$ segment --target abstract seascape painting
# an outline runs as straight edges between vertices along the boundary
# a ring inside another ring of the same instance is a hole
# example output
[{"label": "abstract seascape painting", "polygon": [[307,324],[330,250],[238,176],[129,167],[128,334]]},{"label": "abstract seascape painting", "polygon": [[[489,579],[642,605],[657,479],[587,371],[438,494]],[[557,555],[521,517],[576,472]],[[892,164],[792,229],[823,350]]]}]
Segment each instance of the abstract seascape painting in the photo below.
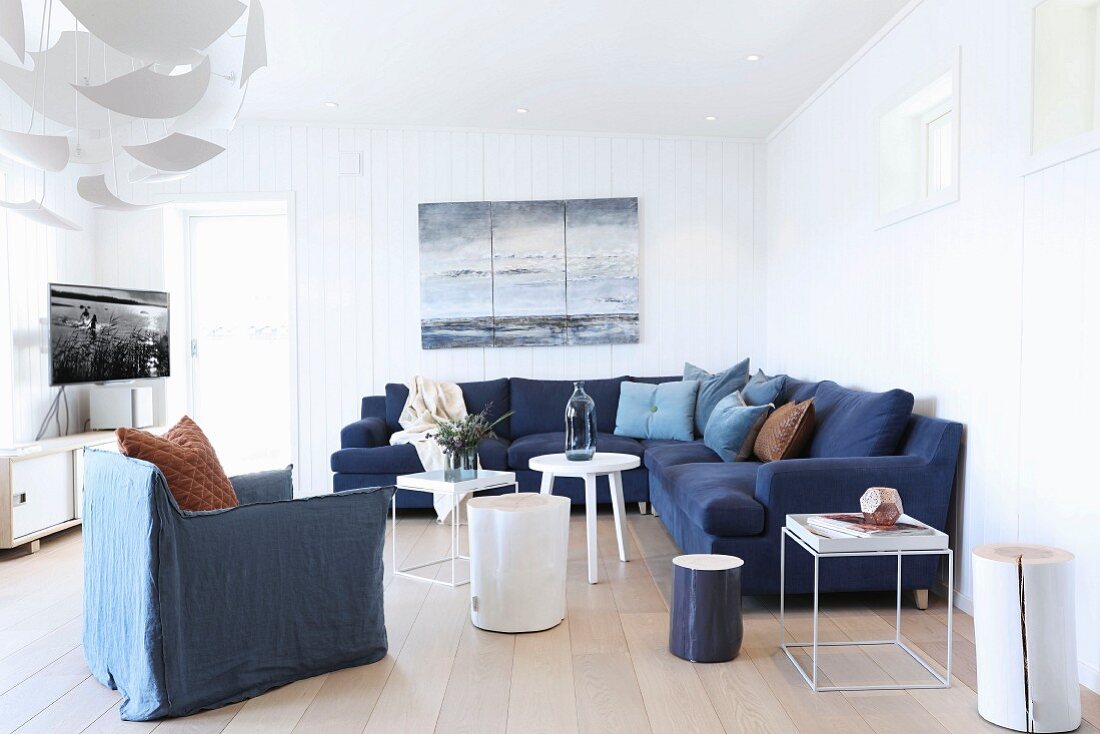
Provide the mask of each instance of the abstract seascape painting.
[{"label": "abstract seascape painting", "polygon": [[422,346],[426,349],[497,346],[581,345],[637,343],[639,339],[638,272],[638,214],[636,197],[598,199],[420,204],[419,211]]}]

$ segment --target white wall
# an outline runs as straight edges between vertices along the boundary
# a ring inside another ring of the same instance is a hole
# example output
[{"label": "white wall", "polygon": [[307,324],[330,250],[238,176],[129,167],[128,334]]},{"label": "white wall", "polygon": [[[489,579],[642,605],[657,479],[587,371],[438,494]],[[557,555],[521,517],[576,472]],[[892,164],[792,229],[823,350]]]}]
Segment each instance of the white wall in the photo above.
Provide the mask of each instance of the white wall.
[{"label": "white wall", "polygon": [[[760,324],[756,314],[754,233],[762,203],[756,192],[762,183],[761,145],[728,141],[625,136],[242,125],[228,135],[211,136],[229,150],[187,179],[157,190],[193,194],[293,192],[295,197],[298,342],[300,475],[307,493],[330,490],[329,454],[338,447],[340,426],[358,417],[360,397],[381,392],[385,383],[423,374],[442,379],[473,380],[502,376],[589,377],[678,373],[686,359],[716,370],[744,356],[755,356]],[[417,202],[638,195],[641,223],[641,344],[611,346],[440,350],[420,350]],[[127,215],[101,213],[96,215],[97,279],[108,286],[165,287],[162,217],[154,213]],[[337,175],[338,152],[363,151],[363,176]],[[120,196],[137,201],[148,194],[121,183]]]},{"label": "white wall", "polygon": [[[1019,30],[1027,16],[1027,2],[926,0],[771,139],[767,146],[766,367],[809,378],[828,378],[867,389],[906,388],[918,397],[918,410],[965,423],[965,474],[957,495],[957,585],[966,606],[971,589],[970,551],[981,543],[1013,541],[1058,545],[1077,554],[1078,634],[1082,679],[1094,689],[1100,688],[1100,594],[1100,543],[1096,540],[1100,503],[1093,466],[1096,431],[1088,411],[1089,388],[1098,366],[1100,214],[1100,151],[1024,176],[1021,121],[1028,102],[1013,71],[1027,44]],[[874,227],[874,123],[882,104],[932,70],[956,47],[961,47],[961,199],[956,203],[877,231]]]},{"label": "white wall", "polygon": [[[49,174],[46,205],[63,216],[85,226],[85,232],[73,232],[44,227],[0,208],[0,445],[33,440],[56,391],[49,388],[47,282],[85,282],[91,277],[94,259],[88,220],[88,209],[75,194],[75,175]],[[42,173],[0,159],[0,177],[6,181],[6,193],[0,183],[0,198],[9,201],[23,201],[42,196]],[[29,122],[27,107],[5,88],[0,88],[0,129],[25,129]],[[70,432],[80,432],[87,416],[84,388],[73,388],[68,391],[71,409]]]}]

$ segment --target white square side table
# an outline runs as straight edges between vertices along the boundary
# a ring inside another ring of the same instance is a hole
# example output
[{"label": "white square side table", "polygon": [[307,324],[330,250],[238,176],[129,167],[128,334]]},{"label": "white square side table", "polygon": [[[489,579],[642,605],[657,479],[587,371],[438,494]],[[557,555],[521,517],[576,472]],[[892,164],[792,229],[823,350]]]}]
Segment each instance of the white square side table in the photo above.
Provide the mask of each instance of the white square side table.
[{"label": "white square side table", "polygon": [[[948,546],[948,535],[938,531],[931,535],[909,536],[890,538],[828,538],[815,533],[805,524],[809,514],[788,515],[780,539],[780,647],[813,692],[837,691],[939,689],[950,687],[952,654],[953,618],[953,552]],[[895,634],[894,639],[829,641],[819,641],[819,574],[820,558],[867,557],[897,557],[897,565]],[[902,557],[921,555],[946,555],[948,560],[947,605],[947,657],[946,674],[942,675],[927,661],[902,640],[901,598],[902,594]],[[871,645],[893,645],[904,651],[935,678],[935,683],[908,683],[818,686],[818,652],[820,647],[857,647]],[[787,642],[785,623],[785,570],[786,542],[788,538],[812,556],[814,567],[813,600],[813,640],[807,643]],[[812,648],[812,672],[808,674],[791,651],[798,648]],[[920,523],[904,514],[898,521]]]},{"label": "white square side table", "polygon": [[[470,583],[469,576],[464,580],[457,579],[456,568],[460,560],[469,560],[469,556],[462,555],[459,550],[459,527],[460,501],[463,496],[479,491],[499,488],[513,485],[518,493],[518,487],[514,472],[487,470],[456,470],[430,471],[396,477],[397,489],[449,495],[453,497],[451,517],[451,542],[449,555],[430,561],[403,568],[399,567],[397,559],[397,521],[396,491],[392,501],[391,551],[394,575],[448,586],[452,588]],[[450,563],[450,581],[414,573],[415,571],[440,565]]]}]

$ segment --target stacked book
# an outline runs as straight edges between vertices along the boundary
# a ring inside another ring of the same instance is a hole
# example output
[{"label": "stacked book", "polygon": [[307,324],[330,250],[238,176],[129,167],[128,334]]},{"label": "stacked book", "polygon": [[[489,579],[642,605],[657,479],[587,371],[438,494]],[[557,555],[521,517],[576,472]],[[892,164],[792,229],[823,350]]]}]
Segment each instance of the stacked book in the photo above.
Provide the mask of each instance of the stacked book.
[{"label": "stacked book", "polygon": [[917,521],[907,522],[899,522],[890,526],[883,526],[867,523],[861,513],[840,513],[835,514],[811,515],[806,520],[806,525],[817,534],[830,538],[851,538],[892,537],[933,535],[935,530]]}]

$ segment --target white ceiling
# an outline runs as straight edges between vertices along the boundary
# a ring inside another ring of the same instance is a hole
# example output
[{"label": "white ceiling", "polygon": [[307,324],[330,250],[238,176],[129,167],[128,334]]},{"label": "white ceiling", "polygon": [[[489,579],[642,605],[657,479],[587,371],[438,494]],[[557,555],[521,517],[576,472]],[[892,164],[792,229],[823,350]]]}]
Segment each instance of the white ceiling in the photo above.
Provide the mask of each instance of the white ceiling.
[{"label": "white ceiling", "polygon": [[[245,120],[726,136],[756,138],[767,135],[906,4],[904,0],[510,0],[264,0],[269,66],[254,74],[241,118]],[[43,0],[24,0],[29,48],[37,48]],[[72,28],[72,17],[54,0],[53,33]],[[760,62],[745,61],[747,54],[761,54]]]},{"label": "white ceiling", "polygon": [[[907,2],[902,0],[562,0],[555,2],[520,0],[310,0],[264,0],[270,67],[254,75],[242,119],[348,123],[764,137],[833,73]],[[758,63],[744,60],[752,52],[764,56]],[[339,102],[338,109],[324,107],[325,101]],[[517,106],[531,110],[525,116],[516,112]]]}]

